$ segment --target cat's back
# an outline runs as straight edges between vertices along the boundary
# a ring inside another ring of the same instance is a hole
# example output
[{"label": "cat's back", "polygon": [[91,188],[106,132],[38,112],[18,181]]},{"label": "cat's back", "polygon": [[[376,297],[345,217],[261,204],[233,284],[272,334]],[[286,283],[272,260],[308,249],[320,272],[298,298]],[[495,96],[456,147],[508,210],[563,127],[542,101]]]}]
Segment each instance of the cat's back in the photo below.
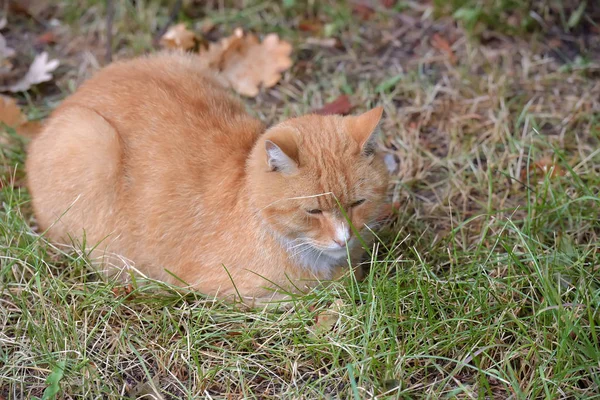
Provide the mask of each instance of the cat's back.
[{"label": "cat's back", "polygon": [[261,123],[248,115],[241,104],[222,87],[216,78],[204,69],[196,56],[173,53],[164,53],[112,64],[97,73],[61,104],[47,121],[43,130],[29,147],[27,165],[28,180],[35,211],[42,229],[53,227],[55,237],[63,237],[68,233],[83,230],[99,233],[92,238],[102,238],[109,226],[126,226],[125,220],[162,218],[171,213],[178,215],[188,208],[190,199],[202,198],[203,206],[210,207],[210,191],[219,183],[223,192],[233,201],[237,184],[242,177],[246,158],[263,127]]},{"label": "cat's back", "polygon": [[[202,149],[214,142],[223,144],[223,138],[233,135],[236,143],[253,142],[262,129],[262,125],[247,114],[242,103],[236,99],[225,89],[217,76],[205,68],[197,55],[174,53],[160,53],[153,55],[115,63],[103,69],[80,87],[74,94],[64,101],[57,111],[76,105],[87,107],[95,111],[112,124],[126,143],[135,145],[135,140],[141,136],[140,131],[151,137],[142,138],[146,144],[151,140],[165,138],[172,143],[185,142],[187,147],[199,145]],[[240,126],[250,128],[240,130]]]}]

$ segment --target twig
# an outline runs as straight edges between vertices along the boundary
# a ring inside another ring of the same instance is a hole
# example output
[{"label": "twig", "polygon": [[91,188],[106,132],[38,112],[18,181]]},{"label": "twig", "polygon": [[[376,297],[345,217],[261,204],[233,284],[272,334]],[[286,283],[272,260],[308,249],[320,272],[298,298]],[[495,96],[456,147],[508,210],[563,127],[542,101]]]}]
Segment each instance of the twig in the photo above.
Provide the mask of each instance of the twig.
[{"label": "twig", "polygon": [[112,62],[112,31],[114,12],[114,5],[113,0],[106,0],[106,8],[107,12],[106,17],[106,33],[107,37],[105,61],[107,65]]},{"label": "twig", "polygon": [[153,43],[155,47],[158,47],[161,38],[166,32],[171,24],[176,20],[180,10],[182,6],[182,0],[176,0],[172,10],[167,21],[163,27],[163,28],[158,31],[154,38]]}]

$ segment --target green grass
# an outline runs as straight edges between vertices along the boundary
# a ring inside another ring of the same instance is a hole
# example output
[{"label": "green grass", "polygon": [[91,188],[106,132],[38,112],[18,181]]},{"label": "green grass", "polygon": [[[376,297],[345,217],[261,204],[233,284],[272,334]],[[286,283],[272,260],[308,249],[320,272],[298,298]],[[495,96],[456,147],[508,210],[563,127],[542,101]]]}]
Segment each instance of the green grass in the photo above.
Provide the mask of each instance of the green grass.
[{"label": "green grass", "polygon": [[[407,15],[423,19],[396,43],[383,41],[380,33],[394,33],[396,12],[383,10],[369,20],[354,24],[351,10],[335,3],[290,5],[333,25],[349,52],[305,45],[307,33],[294,30],[298,19],[275,3],[249,3],[247,7],[223,11],[206,6],[200,14],[223,21],[216,33],[227,34],[235,24],[266,32],[273,26],[296,46],[298,56],[311,65],[295,65],[278,86],[255,99],[245,100],[250,111],[269,122],[315,109],[343,92],[349,94],[358,111],[379,103],[386,108],[382,139],[386,152],[400,161],[394,176],[393,199],[400,204],[397,217],[381,230],[363,283],[348,279],[294,300],[291,310],[246,310],[156,282],[128,286],[101,278],[94,272],[84,251],[64,251],[37,235],[24,180],[25,143],[5,128],[0,138],[0,398],[80,398],[134,398],[148,394],[170,398],[332,398],[349,399],[444,398],[517,399],[600,398],[600,151],[600,95],[593,65],[568,70],[542,52],[537,42],[515,43],[500,49],[465,39],[452,47],[460,62],[453,66],[424,39],[433,25],[444,37],[465,37],[448,18],[433,21],[431,12],[407,1]],[[118,58],[136,54],[151,42],[149,19],[139,14],[139,26],[116,19],[115,51]],[[40,92],[21,100],[32,119],[56,105]],[[101,32],[101,19],[88,26],[79,23],[80,14],[73,12],[70,23],[80,32]],[[68,68],[55,82],[67,95],[69,81],[81,79]],[[339,314],[332,329],[320,328],[315,322],[326,313]],[[169,12],[158,2],[143,3],[164,18]],[[117,16],[133,11],[118,1]],[[541,171],[543,166],[562,172],[555,175]],[[261,11],[253,15],[243,12],[253,6]]]}]

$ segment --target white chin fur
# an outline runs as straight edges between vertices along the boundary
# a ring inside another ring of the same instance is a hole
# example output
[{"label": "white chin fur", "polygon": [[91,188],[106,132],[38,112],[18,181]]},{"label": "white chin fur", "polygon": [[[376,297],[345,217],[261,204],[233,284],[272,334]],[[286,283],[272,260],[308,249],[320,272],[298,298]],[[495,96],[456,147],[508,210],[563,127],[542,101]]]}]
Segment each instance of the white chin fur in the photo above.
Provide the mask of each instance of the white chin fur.
[{"label": "white chin fur", "polygon": [[340,248],[336,249],[328,249],[323,252],[324,255],[326,255],[331,258],[338,260],[347,258],[347,249],[345,248]]}]

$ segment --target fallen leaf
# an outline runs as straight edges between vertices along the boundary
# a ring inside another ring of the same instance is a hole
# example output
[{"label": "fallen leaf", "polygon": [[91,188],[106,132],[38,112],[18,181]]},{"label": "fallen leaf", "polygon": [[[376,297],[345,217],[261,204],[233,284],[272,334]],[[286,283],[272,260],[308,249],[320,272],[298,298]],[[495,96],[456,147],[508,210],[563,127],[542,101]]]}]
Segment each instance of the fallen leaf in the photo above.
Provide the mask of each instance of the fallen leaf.
[{"label": "fallen leaf", "polygon": [[43,34],[39,35],[36,39],[36,44],[41,45],[49,44],[57,42],[56,41],[56,36],[53,31],[48,31]]},{"label": "fallen leaf", "polygon": [[217,72],[236,91],[242,95],[250,97],[258,96],[260,86],[267,88],[271,87],[278,83],[282,76],[281,73],[291,67],[292,63],[290,56],[293,47],[288,43],[282,40],[275,34],[268,34],[262,42],[255,36],[251,34],[244,34],[242,30],[237,28],[232,36],[223,39],[219,42],[211,44],[208,49],[200,52],[201,59]]},{"label": "fallen leaf", "polygon": [[216,71],[223,70],[227,55],[230,52],[237,51],[243,44],[244,33],[242,29],[237,28],[231,36],[222,39],[218,42],[214,43],[209,43],[208,48],[200,50],[199,55],[202,62],[207,65],[207,67]]},{"label": "fallen leaf", "polygon": [[431,40],[431,45],[435,48],[445,53],[449,57],[450,61],[453,65],[457,63],[457,57],[452,49],[450,44],[447,40],[437,33],[434,33]]},{"label": "fallen leaf", "polygon": [[22,113],[15,100],[9,97],[5,96],[0,96],[0,121],[8,126],[15,128],[15,127],[20,125],[27,120]]},{"label": "fallen leaf", "polygon": [[[546,156],[536,161],[530,165],[529,169],[532,173],[533,176],[539,180],[543,180],[545,176],[548,176],[550,179],[565,175],[566,173],[564,169],[558,164],[550,156]],[[526,177],[522,176],[522,179],[526,179]]]},{"label": "fallen leaf", "polygon": [[163,47],[173,49],[187,50],[192,49],[195,45],[195,41],[196,35],[192,32],[187,29],[184,23],[181,23],[170,27],[164,35],[160,38],[160,43]]},{"label": "fallen leaf", "polygon": [[375,12],[375,10],[370,6],[366,4],[362,3],[358,3],[353,6],[353,13],[357,15],[361,20],[365,21],[370,19],[371,17]]},{"label": "fallen leaf", "polygon": [[330,331],[331,331],[338,321],[340,317],[340,311],[344,304],[344,300],[339,299],[335,301],[325,310],[316,314],[315,317],[315,323],[311,330],[314,335],[321,335]]},{"label": "fallen leaf", "polygon": [[6,88],[2,88],[3,90],[8,89],[8,91],[15,92],[27,91],[32,86],[41,83],[49,81],[53,78],[52,73],[60,64],[58,60],[48,60],[48,52],[42,52],[41,54],[37,55],[30,66],[28,71],[24,77],[13,85]]},{"label": "fallen leaf", "polygon": [[314,111],[315,114],[324,115],[333,115],[337,114],[341,115],[345,115],[349,114],[353,106],[350,102],[348,95],[341,95],[333,101],[324,105],[323,107],[319,109]]},{"label": "fallen leaf", "polygon": [[134,288],[131,284],[128,284],[124,286],[116,286],[112,288],[112,292],[115,297],[119,297],[124,296],[124,297],[128,296],[133,292]]},{"label": "fallen leaf", "polygon": [[322,31],[323,25],[320,21],[316,20],[308,20],[306,19],[299,22],[298,27],[299,30],[305,32],[310,32],[314,33]]},{"label": "fallen leaf", "polygon": [[2,123],[9,127],[13,128],[18,134],[24,137],[31,138],[37,134],[41,128],[41,123],[33,121],[28,121],[25,115],[23,115],[15,100],[9,97],[0,95],[0,123]]},{"label": "fallen leaf", "polygon": [[389,9],[395,6],[397,2],[397,0],[382,0],[381,2],[384,7]]}]

